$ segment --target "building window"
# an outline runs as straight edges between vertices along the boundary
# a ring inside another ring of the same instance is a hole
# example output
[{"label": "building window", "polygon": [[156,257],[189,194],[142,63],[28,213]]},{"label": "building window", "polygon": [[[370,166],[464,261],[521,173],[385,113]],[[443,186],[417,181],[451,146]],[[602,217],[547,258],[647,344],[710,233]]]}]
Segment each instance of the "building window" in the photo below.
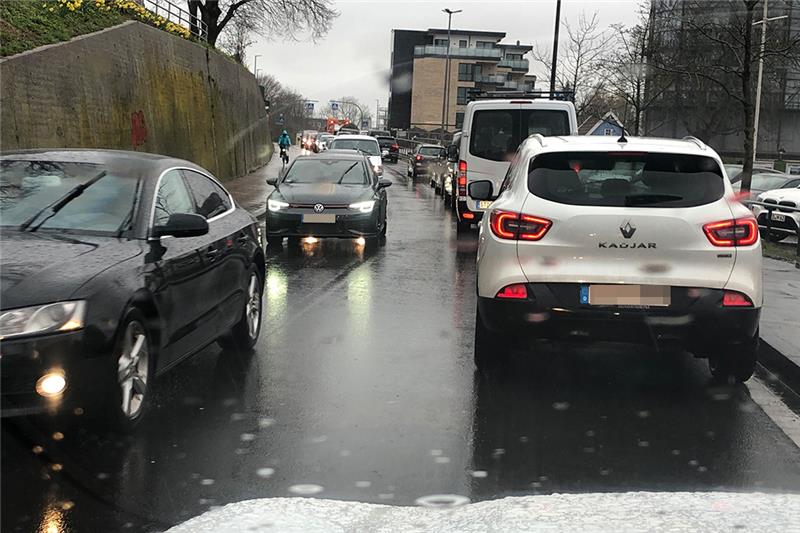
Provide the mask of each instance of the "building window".
[{"label": "building window", "polygon": [[476,47],[479,48],[493,48],[495,47],[495,43],[491,41],[477,41],[476,43]]},{"label": "building window", "polygon": [[480,68],[476,68],[478,65],[471,63],[459,63],[458,78],[459,81],[474,81],[474,77],[476,73],[480,75]]},{"label": "building window", "polygon": [[457,104],[462,105],[467,104],[467,100],[469,88],[467,87],[457,87]]},{"label": "building window", "polygon": [[462,128],[464,119],[464,112],[458,112],[456,113],[455,122],[455,127],[458,129]]},{"label": "building window", "polygon": [[512,81],[513,79],[513,77],[512,72],[508,72],[506,75],[506,80],[508,81]]},{"label": "building window", "polygon": [[467,40],[459,40],[459,48],[466,48],[468,44]]},{"label": "building window", "polygon": [[606,136],[613,136],[614,134],[614,130],[611,128],[605,128],[603,134]]},{"label": "building window", "polygon": [[522,60],[522,54],[514,53],[506,53],[505,55],[505,59],[508,60]]},{"label": "building window", "polygon": [[438,46],[447,47],[448,45],[448,40],[446,39],[434,39],[434,46]]}]

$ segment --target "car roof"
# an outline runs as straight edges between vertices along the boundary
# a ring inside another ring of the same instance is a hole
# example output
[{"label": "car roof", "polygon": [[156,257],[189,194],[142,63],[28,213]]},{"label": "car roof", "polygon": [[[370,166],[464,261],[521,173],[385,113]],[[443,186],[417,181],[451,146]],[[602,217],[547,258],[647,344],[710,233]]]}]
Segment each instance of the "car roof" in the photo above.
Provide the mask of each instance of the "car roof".
[{"label": "car roof", "polygon": [[341,134],[335,137],[338,139],[366,140],[376,141],[375,137],[367,135],[357,134]]},{"label": "car roof", "polygon": [[104,149],[66,149],[46,148],[44,149],[31,149],[0,152],[0,159],[20,160],[29,161],[46,160],[62,162],[84,163],[97,164],[115,168],[117,172],[141,177],[157,179],[162,171],[174,167],[186,167],[207,174],[212,174],[202,167],[189,161],[178,158],[151,153]]},{"label": "car roof", "polygon": [[532,149],[538,152],[596,151],[629,151],[634,152],[638,151],[692,154],[709,156],[719,158],[715,151],[696,138],[677,139],[650,137],[626,137],[627,142],[620,143],[618,136],[607,136],[575,135],[546,137],[539,135],[532,135],[525,140],[521,146],[525,149]]},{"label": "car roof", "polygon": [[425,143],[420,145],[419,144],[419,148],[427,147],[432,148],[445,148],[442,146],[437,144]]},{"label": "car roof", "polygon": [[295,159],[322,159],[349,160],[353,161],[362,160],[366,157],[362,153],[355,150],[341,149],[330,149],[317,154],[311,154],[299,156]]},{"label": "car roof", "polygon": [[507,99],[486,99],[470,101],[467,105],[467,109],[483,108],[496,109],[501,109],[522,104],[522,106],[545,109],[552,108],[557,109],[574,108],[574,104],[566,100],[552,100],[520,96],[519,98]]}]

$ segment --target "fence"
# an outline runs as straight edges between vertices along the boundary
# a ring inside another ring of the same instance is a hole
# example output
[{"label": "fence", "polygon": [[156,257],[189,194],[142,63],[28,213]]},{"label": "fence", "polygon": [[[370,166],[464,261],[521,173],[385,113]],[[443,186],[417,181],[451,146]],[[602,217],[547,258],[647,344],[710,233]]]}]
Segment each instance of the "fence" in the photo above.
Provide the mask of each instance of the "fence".
[{"label": "fence", "polygon": [[[752,209],[752,206],[759,206],[764,210],[755,213],[760,230],[764,239],[768,241],[773,239],[776,234],[790,235],[792,230],[797,237],[795,267],[800,269],[800,224],[790,216],[786,216],[790,213],[800,213],[800,208],[792,206],[780,204],[774,201],[767,201],[763,202],[747,200],[743,200],[743,203]],[[773,214],[779,215],[773,218]]]},{"label": "fence", "polygon": [[208,30],[207,24],[199,17],[195,15],[169,0],[143,0],[144,7],[155,14],[163,17],[167,20],[174,23],[188,28],[195,37],[202,40],[207,40]]}]

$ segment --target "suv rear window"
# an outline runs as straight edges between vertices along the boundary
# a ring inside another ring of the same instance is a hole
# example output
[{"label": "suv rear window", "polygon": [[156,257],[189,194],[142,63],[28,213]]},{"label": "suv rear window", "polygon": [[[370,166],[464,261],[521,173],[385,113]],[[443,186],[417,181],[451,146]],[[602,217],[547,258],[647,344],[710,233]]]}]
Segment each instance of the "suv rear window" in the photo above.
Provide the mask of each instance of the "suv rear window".
[{"label": "suv rear window", "polygon": [[498,110],[480,110],[475,112],[472,121],[469,150],[472,155],[482,158],[497,161],[508,161],[524,139],[533,134],[537,133],[547,136],[570,135],[569,117],[566,111],[552,110],[521,109],[502,109]]},{"label": "suv rear window", "polygon": [[704,156],[656,153],[652,154],[580,152],[568,153],[545,153],[533,159],[529,165],[528,188],[531,193],[541,198],[565,204],[576,205],[622,207],[690,207],[708,204],[721,198],[724,192],[722,171],[715,160]]},{"label": "suv rear window", "polygon": [[429,156],[435,156],[437,157],[443,155],[444,149],[440,147],[421,147],[418,153],[422,155]]}]

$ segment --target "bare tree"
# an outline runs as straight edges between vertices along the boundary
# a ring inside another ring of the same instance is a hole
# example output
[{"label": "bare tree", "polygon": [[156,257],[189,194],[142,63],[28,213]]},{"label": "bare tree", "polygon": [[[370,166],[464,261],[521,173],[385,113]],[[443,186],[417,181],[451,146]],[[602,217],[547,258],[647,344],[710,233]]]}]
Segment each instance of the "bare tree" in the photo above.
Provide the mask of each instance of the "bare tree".
[{"label": "bare tree", "polygon": [[328,117],[343,119],[348,119],[351,123],[357,125],[360,129],[362,121],[371,121],[372,116],[369,107],[354,97],[350,96],[344,96],[337,99],[337,111],[333,110],[330,102],[321,109],[322,114]]},{"label": "bare tree", "polygon": [[264,89],[265,98],[270,101],[270,113],[271,131],[276,135],[284,129],[293,134],[306,128],[306,121],[308,114],[306,107],[306,99],[295,90],[284,87],[272,74],[258,77],[258,82]]},{"label": "bare tree", "polygon": [[214,46],[223,29],[236,18],[247,18],[256,33],[266,37],[279,36],[286,39],[294,39],[303,34],[310,33],[312,39],[318,39],[329,31],[332,21],[338,16],[338,12],[332,8],[332,0],[187,0],[189,11],[194,17],[198,17],[206,26],[208,44]]},{"label": "bare tree", "polygon": [[[763,57],[765,64],[765,88],[774,82],[775,74],[790,65],[800,65],[800,35],[778,30],[778,23],[773,21],[763,56],[754,33],[753,25],[758,14],[759,0],[682,0],[671,4],[662,3],[661,7],[668,10],[663,18],[673,21],[670,28],[658,32],[650,65],[673,78],[670,90],[674,106],[671,112],[677,113],[696,128],[698,122],[713,126],[721,131],[734,131],[743,135],[744,167],[741,191],[750,191],[753,157],[755,148],[753,135],[755,108],[755,73],[759,60]],[[731,106],[739,109],[740,113],[732,112]]]},{"label": "bare tree", "polygon": [[[599,75],[599,66],[608,52],[608,34],[600,30],[597,11],[591,17],[581,14],[577,26],[564,22],[566,33],[565,42],[559,45],[560,52],[557,63],[556,74],[556,86],[563,90],[572,90],[575,94],[575,106],[579,117],[584,115],[585,111],[603,90],[603,77]],[[553,53],[549,47],[543,48],[536,46],[532,52],[533,59],[540,67],[541,72],[545,74],[541,79],[549,85],[550,67]]]},{"label": "bare tree", "polygon": [[236,61],[243,65],[247,63],[246,53],[246,49],[254,43],[253,34],[256,29],[249,18],[244,16],[234,18],[230,23],[226,25],[221,34],[218,43],[218,48],[227,53]]}]

